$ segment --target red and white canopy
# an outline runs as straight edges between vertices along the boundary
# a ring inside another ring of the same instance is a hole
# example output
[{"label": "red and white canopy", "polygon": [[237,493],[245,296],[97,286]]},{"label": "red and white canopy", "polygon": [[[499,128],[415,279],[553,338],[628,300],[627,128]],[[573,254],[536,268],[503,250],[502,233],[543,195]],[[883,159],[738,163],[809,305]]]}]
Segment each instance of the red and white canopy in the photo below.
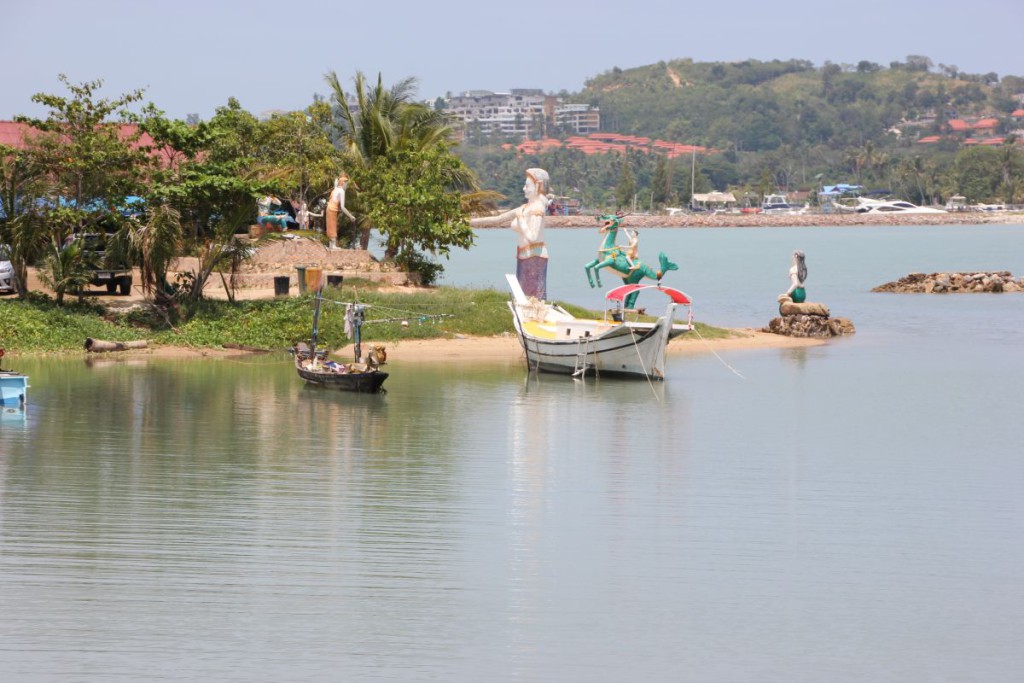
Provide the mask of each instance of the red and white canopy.
[{"label": "red and white canopy", "polygon": [[669,297],[675,303],[688,305],[692,304],[691,299],[683,292],[673,288],[657,285],[628,284],[616,288],[610,291],[606,294],[606,299],[616,301],[623,301],[625,297],[634,292],[638,292],[648,290],[655,290],[661,292]]}]

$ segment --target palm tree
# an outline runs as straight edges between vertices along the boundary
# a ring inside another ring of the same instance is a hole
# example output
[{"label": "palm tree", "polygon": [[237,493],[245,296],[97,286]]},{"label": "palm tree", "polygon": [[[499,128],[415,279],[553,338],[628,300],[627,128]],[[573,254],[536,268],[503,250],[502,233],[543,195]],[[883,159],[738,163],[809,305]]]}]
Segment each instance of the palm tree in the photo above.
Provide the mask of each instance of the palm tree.
[{"label": "palm tree", "polygon": [[168,293],[167,273],[171,263],[180,252],[183,236],[179,212],[167,205],[160,205],[155,208],[147,221],[143,224],[130,224],[128,235],[133,251],[137,254],[143,288],[147,294],[154,291],[157,302],[162,302]]},{"label": "palm tree", "polygon": [[[394,151],[424,151],[439,145],[446,145],[454,141],[455,130],[449,115],[413,100],[416,83],[414,78],[403,79],[390,88],[385,88],[380,74],[375,86],[370,86],[362,72],[357,72],[354,81],[354,108],[350,103],[349,95],[341,85],[336,72],[330,72],[325,76],[340,114],[340,121],[336,123],[338,131],[338,143],[351,175],[357,180],[360,171],[369,168],[375,160],[385,158]],[[354,184],[350,189],[350,209],[356,214],[361,248],[367,249],[372,226],[360,202],[358,185]],[[474,173],[463,164],[457,169],[452,169],[451,187],[468,188],[463,198],[472,204],[482,197],[473,195],[480,191]]]}]

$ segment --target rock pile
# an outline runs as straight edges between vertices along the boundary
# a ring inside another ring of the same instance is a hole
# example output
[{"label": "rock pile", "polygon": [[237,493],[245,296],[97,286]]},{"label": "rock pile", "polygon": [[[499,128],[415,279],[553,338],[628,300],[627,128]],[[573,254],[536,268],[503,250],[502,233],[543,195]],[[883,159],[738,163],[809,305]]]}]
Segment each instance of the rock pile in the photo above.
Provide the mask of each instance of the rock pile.
[{"label": "rock pile", "polygon": [[829,308],[823,304],[811,302],[795,303],[786,295],[781,295],[779,299],[780,316],[772,319],[762,331],[793,337],[829,338],[854,334],[855,329],[851,321],[845,318],[831,318]]},{"label": "rock pile", "polygon": [[870,291],[877,292],[914,293],[995,293],[1024,291],[1024,277],[1015,279],[1009,271],[996,271],[994,272],[938,273],[925,274],[921,273],[912,273],[898,280],[881,285]]},{"label": "rock pile", "polygon": [[794,337],[828,338],[855,334],[855,327],[848,318],[834,318],[811,315],[798,314],[773,318],[762,331]]}]

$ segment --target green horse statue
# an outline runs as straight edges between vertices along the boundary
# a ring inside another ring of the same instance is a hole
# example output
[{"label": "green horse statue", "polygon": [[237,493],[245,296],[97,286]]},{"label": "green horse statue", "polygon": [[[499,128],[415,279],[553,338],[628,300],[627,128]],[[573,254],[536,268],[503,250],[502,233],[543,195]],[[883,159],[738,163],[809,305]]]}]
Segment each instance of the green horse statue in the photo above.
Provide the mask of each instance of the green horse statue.
[{"label": "green horse statue", "polygon": [[[664,252],[659,253],[659,268],[657,272],[637,258],[637,235],[626,230],[631,242],[627,247],[617,244],[617,234],[624,215],[621,211],[614,214],[598,215],[597,220],[603,224],[598,232],[604,233],[605,237],[596,258],[585,265],[585,271],[591,288],[601,286],[599,270],[609,267],[620,275],[624,284],[636,284],[646,277],[659,282],[667,271],[678,269],[678,265],[670,261]],[[623,305],[627,308],[633,308],[639,292],[634,292],[626,297]]]}]

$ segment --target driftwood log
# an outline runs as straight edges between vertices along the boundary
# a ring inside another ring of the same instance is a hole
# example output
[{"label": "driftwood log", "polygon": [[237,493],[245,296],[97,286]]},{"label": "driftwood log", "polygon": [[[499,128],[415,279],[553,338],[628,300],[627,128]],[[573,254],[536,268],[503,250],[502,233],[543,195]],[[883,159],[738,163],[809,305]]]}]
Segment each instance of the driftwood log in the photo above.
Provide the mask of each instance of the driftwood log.
[{"label": "driftwood log", "polygon": [[87,338],[84,347],[86,351],[96,353],[122,351],[133,349],[140,349],[148,347],[148,341],[144,340],[120,342],[116,341],[109,341]]}]

